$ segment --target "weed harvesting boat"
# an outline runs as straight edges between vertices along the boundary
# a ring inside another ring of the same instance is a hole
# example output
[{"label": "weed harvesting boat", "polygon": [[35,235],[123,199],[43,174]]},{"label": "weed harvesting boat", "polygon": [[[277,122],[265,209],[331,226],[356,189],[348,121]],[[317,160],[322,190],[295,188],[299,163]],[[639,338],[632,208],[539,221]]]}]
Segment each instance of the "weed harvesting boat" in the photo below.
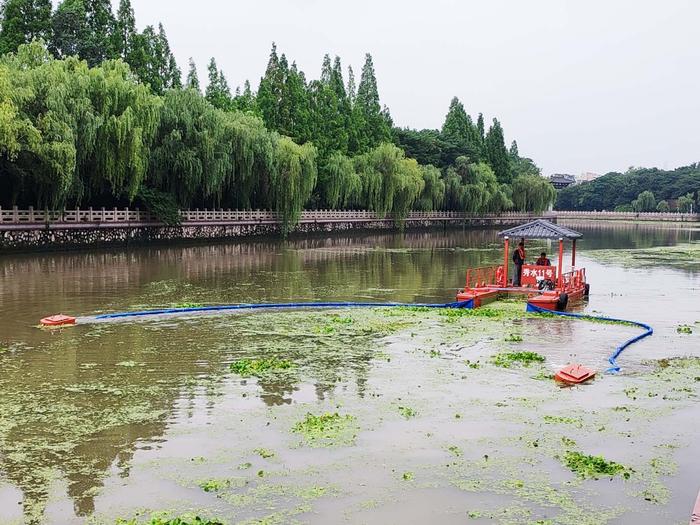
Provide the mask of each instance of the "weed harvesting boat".
[{"label": "weed harvesting boat", "polygon": [[[503,265],[467,269],[465,287],[457,293],[457,302],[471,302],[475,309],[500,298],[514,295],[527,298],[528,310],[565,311],[569,305],[580,301],[588,296],[590,288],[587,282],[585,268],[576,268],[576,241],[584,236],[578,232],[543,219],[540,219],[500,232],[498,236],[504,238],[504,250]],[[523,242],[534,239],[558,240],[558,262],[556,266],[550,265],[523,264],[519,285],[513,285],[513,279],[509,279],[510,238],[519,238]],[[572,241],[571,266],[564,272],[564,240]]]}]

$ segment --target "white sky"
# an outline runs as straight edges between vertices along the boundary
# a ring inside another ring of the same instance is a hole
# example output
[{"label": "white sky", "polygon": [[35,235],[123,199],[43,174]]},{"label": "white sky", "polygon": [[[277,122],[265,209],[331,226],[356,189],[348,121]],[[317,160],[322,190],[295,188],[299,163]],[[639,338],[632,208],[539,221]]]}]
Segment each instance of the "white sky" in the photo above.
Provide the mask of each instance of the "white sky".
[{"label": "white sky", "polygon": [[504,126],[507,142],[516,137],[522,155],[531,156],[546,173],[592,171],[602,173],[634,166],[676,167],[700,160],[700,1],[690,0],[462,0],[251,0],[247,1],[183,0],[132,0],[139,28],[162,20],[180,67],[186,72],[188,57],[194,57],[203,82],[209,57],[214,56],[233,88],[248,78],[255,90],[264,71],[272,41],[311,78],[318,78],[323,53],[341,56],[344,66],[353,65],[358,81],[365,51],[373,55],[382,102],[389,106],[396,124],[419,128],[440,128],[452,96],[458,96],[475,119],[480,110],[488,120],[496,115]]}]

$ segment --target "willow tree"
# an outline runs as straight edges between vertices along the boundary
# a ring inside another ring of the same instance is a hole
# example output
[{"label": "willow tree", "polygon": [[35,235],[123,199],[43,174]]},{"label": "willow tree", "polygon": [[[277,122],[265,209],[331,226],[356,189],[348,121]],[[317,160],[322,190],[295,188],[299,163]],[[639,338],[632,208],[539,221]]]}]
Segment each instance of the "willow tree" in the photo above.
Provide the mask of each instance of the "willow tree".
[{"label": "willow tree", "polygon": [[151,155],[148,185],[174,195],[178,204],[188,206],[197,201],[204,204],[207,198],[217,193],[230,172],[231,144],[225,141],[226,134],[224,114],[216,109],[194,90],[169,90],[165,95],[158,128]]},{"label": "willow tree", "polygon": [[431,165],[425,165],[421,167],[424,184],[424,187],[416,204],[417,209],[423,211],[431,211],[440,209],[443,205],[445,200],[446,184],[442,177],[439,169]]},{"label": "willow tree", "polygon": [[385,215],[391,212],[395,214],[398,220],[405,217],[419,196],[424,187],[423,176],[418,163],[413,159],[406,159],[403,150],[390,143],[383,143],[367,153],[355,158],[355,166],[362,183],[362,189],[359,201],[360,206],[374,211],[381,215]]},{"label": "willow tree", "polygon": [[320,170],[318,188],[321,195],[323,204],[331,209],[344,208],[358,200],[362,187],[362,183],[360,177],[355,170],[352,160],[337,151],[329,157],[323,164]]},{"label": "willow tree", "polygon": [[401,158],[398,164],[398,178],[393,201],[392,210],[395,219],[399,224],[403,224],[410,211],[424,189],[425,185],[423,174],[420,166],[415,159],[411,159]]},{"label": "willow tree", "polygon": [[492,168],[484,162],[472,163],[465,157],[457,157],[454,166],[448,168],[446,179],[446,199],[449,209],[474,213],[500,212],[512,206],[507,189],[507,185],[500,184]]},{"label": "willow tree", "polygon": [[40,132],[26,115],[22,113],[20,108],[24,106],[26,98],[31,94],[24,90],[18,90],[12,80],[17,80],[17,72],[10,69],[5,64],[0,64],[0,205],[8,206],[16,204],[16,200],[21,191],[24,175],[24,171],[21,166],[23,158],[36,156],[41,139]]},{"label": "willow tree", "polygon": [[316,183],[317,177],[316,161],[317,149],[310,143],[299,145],[289,138],[283,136],[278,138],[275,147],[276,166],[271,175],[270,186],[273,207],[280,215],[283,230],[283,234],[287,234],[298,221],[304,206],[310,198]]},{"label": "willow tree", "polygon": [[231,144],[231,172],[223,188],[223,196],[222,201],[233,207],[244,208],[256,207],[261,208],[266,208],[270,206],[270,198],[268,189],[270,184],[270,174],[275,170],[276,135],[266,129],[262,120],[258,117],[238,111],[234,111],[225,113],[226,125],[226,140]]},{"label": "willow tree", "polygon": [[549,181],[538,175],[522,175],[515,178],[512,185],[512,198],[515,209],[519,211],[530,211],[538,213],[548,209],[553,203],[556,197],[556,191]]},{"label": "willow tree", "polygon": [[131,201],[136,196],[149,168],[149,151],[159,123],[161,100],[151,94],[147,86],[135,82],[127,64],[119,60],[105,62],[99,67],[87,70],[85,63],[80,63],[89,78],[88,95],[93,107],[96,127],[86,140],[81,140],[82,163],[78,166],[81,177],[90,181],[90,190],[95,194],[124,197]]}]

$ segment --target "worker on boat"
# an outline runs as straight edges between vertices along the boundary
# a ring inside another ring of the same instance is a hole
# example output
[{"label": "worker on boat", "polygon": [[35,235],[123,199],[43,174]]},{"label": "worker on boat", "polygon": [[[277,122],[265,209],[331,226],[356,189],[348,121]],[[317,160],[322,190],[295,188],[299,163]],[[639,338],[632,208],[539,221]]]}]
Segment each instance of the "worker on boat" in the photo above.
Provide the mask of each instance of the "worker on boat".
[{"label": "worker on boat", "polygon": [[538,266],[551,266],[551,262],[547,257],[545,252],[541,252],[539,259],[537,259],[536,264]]},{"label": "worker on boat", "polygon": [[513,254],[514,270],[513,287],[520,287],[521,285],[522,269],[525,262],[526,255],[524,246],[524,242],[525,241],[521,240]]}]

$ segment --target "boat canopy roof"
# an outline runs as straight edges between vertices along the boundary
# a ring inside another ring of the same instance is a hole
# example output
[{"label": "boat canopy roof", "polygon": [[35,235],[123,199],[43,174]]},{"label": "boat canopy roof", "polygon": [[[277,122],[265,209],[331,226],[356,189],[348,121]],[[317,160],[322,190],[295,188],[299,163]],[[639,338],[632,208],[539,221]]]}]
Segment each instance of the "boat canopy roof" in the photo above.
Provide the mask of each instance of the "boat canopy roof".
[{"label": "boat canopy roof", "polygon": [[566,238],[570,240],[575,240],[580,238],[584,235],[578,232],[543,219],[537,219],[537,220],[506,230],[500,232],[499,237],[519,237],[531,239],[555,239]]}]

